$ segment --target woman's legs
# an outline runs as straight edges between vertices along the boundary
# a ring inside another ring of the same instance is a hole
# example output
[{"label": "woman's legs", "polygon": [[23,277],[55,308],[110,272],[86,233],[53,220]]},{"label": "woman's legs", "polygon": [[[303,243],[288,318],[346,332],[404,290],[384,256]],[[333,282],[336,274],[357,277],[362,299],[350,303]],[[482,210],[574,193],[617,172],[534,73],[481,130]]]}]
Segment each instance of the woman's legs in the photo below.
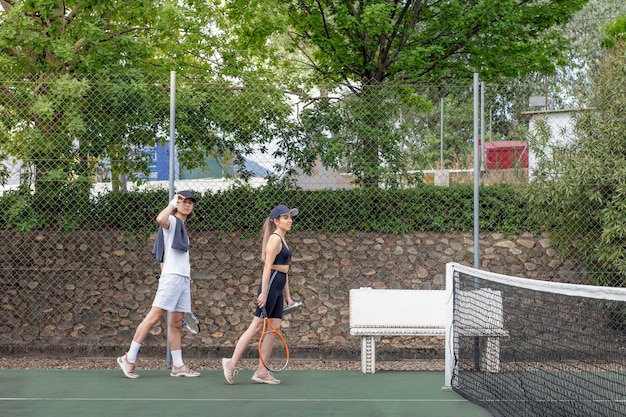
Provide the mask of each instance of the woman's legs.
[{"label": "woman's legs", "polygon": [[236,369],[239,361],[243,355],[243,354],[251,342],[253,337],[262,330],[262,319],[255,316],[247,330],[243,333],[237,342],[232,356],[226,365],[229,371],[234,372]]},{"label": "woman's legs", "polygon": [[[261,348],[262,353],[264,358],[267,358],[268,361],[271,356],[274,344],[275,335],[272,333],[268,333],[264,339]],[[256,374],[262,376],[268,375],[268,370],[259,359]],[[275,329],[280,329],[282,319],[278,318],[270,318],[270,322]]]}]

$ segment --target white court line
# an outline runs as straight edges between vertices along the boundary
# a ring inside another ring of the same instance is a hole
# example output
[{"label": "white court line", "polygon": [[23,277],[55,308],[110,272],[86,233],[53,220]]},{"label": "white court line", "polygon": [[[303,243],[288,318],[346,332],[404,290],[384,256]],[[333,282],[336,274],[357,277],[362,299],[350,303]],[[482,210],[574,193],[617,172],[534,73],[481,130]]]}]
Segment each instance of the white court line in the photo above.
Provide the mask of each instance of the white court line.
[{"label": "white court line", "polygon": [[[19,397],[8,397],[4,398],[0,398],[0,402],[46,401],[69,402],[96,402],[100,401],[107,402],[112,401],[119,402],[123,401],[138,402],[239,402],[277,402],[336,403],[374,403],[378,402],[383,403],[470,403],[470,401],[465,399],[372,399],[368,398],[340,399],[314,399],[294,398],[290,399],[278,398],[260,398],[256,399],[246,398],[238,398],[228,399],[224,398],[210,399],[188,398],[85,398]],[[571,402],[571,400],[521,400],[511,399],[507,400],[486,401],[489,403],[525,403],[529,402],[548,403]],[[618,399],[614,400],[582,400],[577,402],[584,403],[626,403],[626,399]]]},{"label": "white court line", "polygon": [[260,398],[256,399],[246,398],[238,398],[230,399],[222,398],[216,399],[178,398],[64,398],[30,397],[8,397],[4,398],[0,398],[0,402],[3,401],[148,401],[152,402],[159,401],[182,401],[186,402],[190,401],[203,402],[229,402],[233,401],[244,402],[273,402],[277,401],[286,402],[406,402],[410,403],[415,402],[469,402],[468,400],[462,399],[372,399],[368,398],[342,399],[317,399],[293,398],[289,399],[281,398]]}]

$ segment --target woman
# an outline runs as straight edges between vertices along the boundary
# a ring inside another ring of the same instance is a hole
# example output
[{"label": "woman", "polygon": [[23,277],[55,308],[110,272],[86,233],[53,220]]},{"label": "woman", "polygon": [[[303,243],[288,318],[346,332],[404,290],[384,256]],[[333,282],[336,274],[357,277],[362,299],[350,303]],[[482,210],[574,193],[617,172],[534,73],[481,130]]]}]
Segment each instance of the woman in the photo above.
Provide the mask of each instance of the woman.
[{"label": "woman", "polygon": [[[293,219],[300,211],[295,208],[291,209],[284,205],[278,205],[272,209],[269,216],[264,223],[262,235],[263,239],[261,257],[264,264],[261,282],[258,289],[257,306],[252,322],[249,327],[238,340],[231,358],[222,358],[224,377],[229,384],[234,384],[234,377],[237,372],[237,364],[254,336],[262,330],[263,324],[261,316],[261,308],[265,307],[271,323],[277,330],[281,326],[284,304],[291,305],[293,302],[290,296],[288,281],[288,271],[292,253],[285,240],[285,236],[292,226]],[[276,379],[260,362],[252,378],[253,382],[267,384],[280,384],[280,380]]]}]

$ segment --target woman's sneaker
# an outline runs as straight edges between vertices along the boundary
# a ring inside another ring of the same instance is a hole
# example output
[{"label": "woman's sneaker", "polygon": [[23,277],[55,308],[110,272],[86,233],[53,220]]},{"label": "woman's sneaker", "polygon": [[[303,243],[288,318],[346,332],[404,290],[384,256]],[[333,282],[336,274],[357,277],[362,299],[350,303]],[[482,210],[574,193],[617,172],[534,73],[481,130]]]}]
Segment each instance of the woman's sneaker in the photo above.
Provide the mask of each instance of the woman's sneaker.
[{"label": "woman's sneaker", "polygon": [[196,377],[200,376],[200,373],[190,368],[186,365],[179,367],[172,365],[171,371],[170,375],[174,377]]},{"label": "woman's sneaker", "polygon": [[230,370],[229,366],[230,360],[227,358],[222,358],[222,364],[224,376],[227,382],[232,385],[234,384],[234,377],[237,373],[237,370]]},{"label": "woman's sneaker", "polygon": [[265,384],[276,385],[281,383],[281,381],[275,378],[269,371],[267,375],[259,375],[255,372],[251,379],[255,382]]},{"label": "woman's sneaker", "polygon": [[135,364],[133,363],[128,362],[127,359],[126,355],[117,358],[117,362],[120,367],[127,378],[134,379],[139,378],[139,376],[135,371]]}]

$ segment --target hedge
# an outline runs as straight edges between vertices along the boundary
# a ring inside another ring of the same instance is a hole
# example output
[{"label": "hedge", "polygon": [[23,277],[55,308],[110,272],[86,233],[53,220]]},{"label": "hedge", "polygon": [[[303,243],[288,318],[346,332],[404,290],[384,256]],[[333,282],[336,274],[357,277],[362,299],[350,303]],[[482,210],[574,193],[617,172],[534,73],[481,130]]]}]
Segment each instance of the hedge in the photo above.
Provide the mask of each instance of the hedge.
[{"label": "hedge", "polygon": [[[440,187],[424,185],[416,188],[387,190],[378,188],[343,190],[318,190],[314,191],[268,186],[259,188],[239,187],[213,193],[194,192],[199,196],[195,209],[196,216],[189,222],[195,230],[238,231],[245,235],[258,232],[270,209],[278,203],[301,209],[301,213],[294,223],[294,231],[366,232],[400,234],[429,231],[446,233],[474,231],[473,186]],[[87,193],[66,201],[60,196],[54,200],[37,201],[37,194],[21,188],[3,193],[0,199],[0,228],[26,232],[36,229],[58,228],[62,230],[115,228],[136,232],[153,232],[155,215],[163,208],[168,200],[167,190],[132,192],[111,192],[94,197]],[[480,187],[480,229],[509,235],[536,231],[538,227],[533,220],[523,191],[509,185],[494,185]]]}]

